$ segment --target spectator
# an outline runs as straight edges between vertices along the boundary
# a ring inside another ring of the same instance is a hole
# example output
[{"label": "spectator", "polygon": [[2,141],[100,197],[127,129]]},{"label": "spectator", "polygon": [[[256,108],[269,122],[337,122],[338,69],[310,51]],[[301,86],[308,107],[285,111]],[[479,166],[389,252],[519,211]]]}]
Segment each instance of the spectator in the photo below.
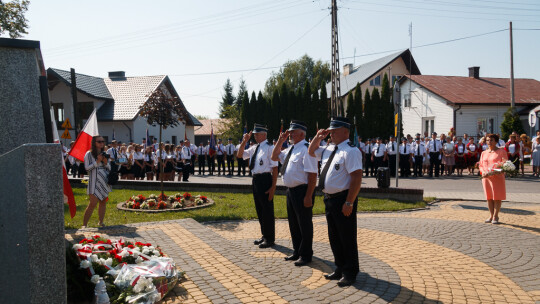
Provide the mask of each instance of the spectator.
[{"label": "spectator", "polygon": [[110,166],[104,150],[105,142],[103,137],[99,136],[93,136],[91,143],[91,150],[87,152],[84,158],[84,167],[89,173],[89,178],[87,192],[90,201],[85,211],[82,228],[86,227],[95,207],[99,202],[98,213],[99,221],[98,226],[104,226],[104,219],[106,208],[106,202],[109,194],[112,190],[108,183],[108,174],[110,170]]},{"label": "spectator", "polygon": [[535,136],[535,140],[532,144],[532,149],[531,164],[533,167],[533,176],[540,177],[540,136]]},{"label": "spectator", "polygon": [[482,152],[479,163],[479,169],[482,175],[482,182],[486,199],[488,203],[488,208],[491,216],[485,221],[486,223],[499,224],[499,212],[501,207],[502,201],[506,199],[505,175],[502,173],[493,174],[492,169],[496,164],[506,161],[508,159],[507,154],[502,148],[497,148],[497,144],[499,139],[497,135],[493,134],[488,134],[487,137],[488,150]]}]

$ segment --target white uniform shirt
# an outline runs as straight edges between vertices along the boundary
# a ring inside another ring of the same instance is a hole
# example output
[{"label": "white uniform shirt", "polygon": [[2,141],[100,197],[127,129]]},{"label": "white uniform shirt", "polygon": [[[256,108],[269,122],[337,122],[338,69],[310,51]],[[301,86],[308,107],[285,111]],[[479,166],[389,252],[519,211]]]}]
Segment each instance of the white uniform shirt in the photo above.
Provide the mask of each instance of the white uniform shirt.
[{"label": "white uniform shirt", "polygon": [[363,148],[362,149],[365,154],[371,154],[372,152],[372,146],[374,146],[370,143],[371,144],[365,144]]},{"label": "white uniform shirt", "polygon": [[283,182],[285,186],[291,188],[308,183],[308,173],[318,173],[317,159],[309,155],[307,151],[308,149],[307,141],[303,140],[298,143],[280,152],[279,157],[280,162],[283,164],[291,148],[294,147],[289,160],[286,170],[282,176]]},{"label": "white uniform shirt", "polygon": [[360,141],[358,144],[358,148],[363,151],[364,151],[364,149],[366,145],[366,144]]},{"label": "white uniform shirt", "polygon": [[398,144],[394,141],[395,142],[390,141],[386,146],[387,149],[387,153],[390,155],[396,155],[397,153]]},{"label": "white uniform shirt", "polygon": [[[351,180],[350,174],[358,170],[362,170],[362,153],[355,147],[351,147],[349,144],[349,140],[345,140],[337,146],[338,150],[335,155],[328,169],[325,180],[325,188],[322,192],[329,194],[334,194],[349,189]],[[325,167],[328,160],[337,145],[332,144],[331,143],[328,147],[320,147],[315,151],[316,159],[321,161],[321,173]]]},{"label": "white uniform shirt", "polygon": [[193,155],[191,151],[191,148],[189,147],[183,146],[181,152],[181,159],[184,160],[191,160],[191,156]]},{"label": "white uniform shirt", "polygon": [[384,156],[384,152],[386,152],[386,145],[382,143],[380,144],[374,144],[372,145],[372,149],[373,157],[380,157]]},{"label": "white uniform shirt", "polygon": [[196,145],[191,143],[189,149],[190,149],[191,155],[197,154],[197,147]]},{"label": "white uniform shirt", "polygon": [[438,139],[434,139],[436,140],[430,140],[429,144],[428,145],[429,153],[435,153],[440,151],[441,148],[442,150],[442,144],[440,140]]},{"label": "white uniform shirt", "polygon": [[424,143],[421,142],[418,144],[415,143],[414,149],[411,149],[414,156],[424,156],[425,152],[426,154],[426,149]]},{"label": "white uniform shirt", "polygon": [[[118,150],[115,148],[111,148],[113,147],[109,148],[106,152],[110,157],[109,159],[112,161],[116,160],[119,154]],[[116,159],[115,156],[115,149],[116,151]]]},{"label": "white uniform shirt", "polygon": [[202,146],[198,146],[200,147],[197,147],[196,153],[199,155],[205,155],[206,153],[206,147]]},{"label": "white uniform shirt", "polygon": [[505,143],[504,140],[500,139],[499,140],[498,144],[497,142],[497,147],[502,148],[500,147],[505,147]]},{"label": "white uniform shirt", "polygon": [[225,151],[225,148],[223,144],[217,144],[216,147],[217,155],[223,155]]},{"label": "white uniform shirt", "polygon": [[414,152],[410,144],[406,143],[404,144],[400,144],[399,149],[399,154],[402,155],[408,155]]},{"label": "white uniform shirt", "polygon": [[133,159],[136,160],[143,160],[144,158],[144,154],[141,152],[134,152],[133,155]]},{"label": "white uniform shirt", "polygon": [[[271,157],[274,146],[270,144],[266,141],[264,141],[259,144],[260,147],[254,160],[254,166],[252,172],[253,174],[270,173],[272,172],[272,168],[278,166],[278,161],[272,161]],[[245,150],[242,156],[245,159],[250,159],[253,155],[258,145],[252,145],[249,149]]]},{"label": "white uniform shirt", "polygon": [[153,163],[154,161],[154,152],[151,152],[151,154],[144,154],[144,161],[149,163]]},{"label": "white uniform shirt", "polygon": [[225,146],[225,150],[228,156],[233,155],[234,155],[235,149],[235,145],[231,143],[232,144],[229,144]]},{"label": "white uniform shirt", "polygon": [[205,148],[205,155],[209,156],[210,149],[210,145],[207,145],[203,148]]},{"label": "white uniform shirt", "polygon": [[509,143],[508,146],[508,153],[511,153],[512,154],[516,152],[516,148],[515,143]]}]

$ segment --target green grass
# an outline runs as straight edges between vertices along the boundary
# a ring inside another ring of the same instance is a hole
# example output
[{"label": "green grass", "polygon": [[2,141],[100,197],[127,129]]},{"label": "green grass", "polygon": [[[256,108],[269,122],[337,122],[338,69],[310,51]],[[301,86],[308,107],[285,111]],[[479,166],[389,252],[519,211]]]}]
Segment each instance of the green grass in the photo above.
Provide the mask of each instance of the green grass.
[{"label": "green grass", "polygon": [[[147,196],[153,193],[158,195],[160,191],[141,191],[125,189],[113,190],[109,198],[105,219],[106,225],[119,225],[133,223],[158,221],[191,218],[199,222],[225,220],[256,219],[256,214],[252,194],[234,193],[191,193],[195,195],[204,195],[216,201],[213,206],[191,211],[156,213],[133,212],[123,211],[116,209],[117,203],[125,201],[134,195],[141,194]],[[407,203],[390,200],[378,199],[369,199],[359,198],[358,212],[391,211],[425,207],[427,200],[415,203]],[[68,206],[65,204],[65,229],[79,228],[82,224],[82,218],[89,201],[85,188],[73,188],[77,207],[77,215],[71,220]],[[287,218],[286,205],[286,198],[282,195],[278,195],[274,198],[275,218]],[[324,204],[321,196],[316,196],[313,214],[324,214]],[[97,227],[97,207],[89,222],[89,227]],[[165,194],[171,195],[177,192],[165,192]]]}]

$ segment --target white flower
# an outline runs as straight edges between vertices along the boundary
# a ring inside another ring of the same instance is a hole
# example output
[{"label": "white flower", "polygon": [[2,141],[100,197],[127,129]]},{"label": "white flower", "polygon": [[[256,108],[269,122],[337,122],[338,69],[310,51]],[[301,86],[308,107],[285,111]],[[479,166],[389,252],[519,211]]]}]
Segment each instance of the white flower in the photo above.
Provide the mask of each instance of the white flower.
[{"label": "white flower", "polygon": [[113,262],[112,258],[109,257],[109,258],[105,260],[105,265],[110,266],[112,266],[112,262]]},{"label": "white flower", "polygon": [[121,251],[118,255],[122,257],[123,258],[130,255],[128,251],[125,249],[123,249],[122,252]]},{"label": "white flower", "polygon": [[135,261],[137,264],[142,263],[144,261],[141,257],[137,257]]},{"label": "white flower", "polygon": [[160,255],[158,254],[160,254],[158,250],[154,250],[153,253],[153,255],[158,256]]},{"label": "white flower", "polygon": [[93,283],[96,284],[99,282],[100,278],[100,276],[98,275],[93,275],[91,279],[92,284]]},{"label": "white flower", "polygon": [[99,261],[99,257],[95,254],[92,254],[89,258],[90,261],[93,262],[97,262]]},{"label": "white flower", "polygon": [[151,246],[147,248],[151,251],[155,250],[155,247],[153,246]]},{"label": "white flower", "polygon": [[133,251],[133,254],[132,254],[134,258],[138,258],[139,257],[139,253],[137,251]]},{"label": "white flower", "polygon": [[144,249],[143,249],[142,253],[146,255],[148,255],[150,252],[150,250],[146,248]]},{"label": "white flower", "polygon": [[77,250],[82,248],[83,246],[80,244],[74,244],[73,247],[74,250]]},{"label": "white flower", "polygon": [[142,292],[143,287],[140,284],[136,284],[133,289],[134,294],[135,293],[139,293]]},{"label": "white flower", "polygon": [[140,252],[140,247],[136,247],[132,250],[136,252]]},{"label": "white flower", "polygon": [[89,267],[90,267],[91,263],[91,262],[87,260],[83,260],[82,262],[81,260],[80,266],[81,268],[85,269]]}]

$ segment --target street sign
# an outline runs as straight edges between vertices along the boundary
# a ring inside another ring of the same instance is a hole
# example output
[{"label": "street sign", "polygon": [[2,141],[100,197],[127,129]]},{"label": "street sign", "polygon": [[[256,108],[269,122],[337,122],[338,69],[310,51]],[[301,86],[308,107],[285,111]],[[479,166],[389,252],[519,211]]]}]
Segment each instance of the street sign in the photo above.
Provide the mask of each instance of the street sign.
[{"label": "street sign", "polygon": [[66,119],[62,125],[61,127],[67,129],[71,129],[72,127],[68,118],[66,118]]},{"label": "street sign", "polygon": [[529,119],[528,119],[530,127],[533,128],[536,126],[537,116],[533,109],[532,111],[530,111],[529,115]]},{"label": "street sign", "polygon": [[62,135],[61,138],[66,139],[71,139],[71,137],[68,129],[66,129]]}]

